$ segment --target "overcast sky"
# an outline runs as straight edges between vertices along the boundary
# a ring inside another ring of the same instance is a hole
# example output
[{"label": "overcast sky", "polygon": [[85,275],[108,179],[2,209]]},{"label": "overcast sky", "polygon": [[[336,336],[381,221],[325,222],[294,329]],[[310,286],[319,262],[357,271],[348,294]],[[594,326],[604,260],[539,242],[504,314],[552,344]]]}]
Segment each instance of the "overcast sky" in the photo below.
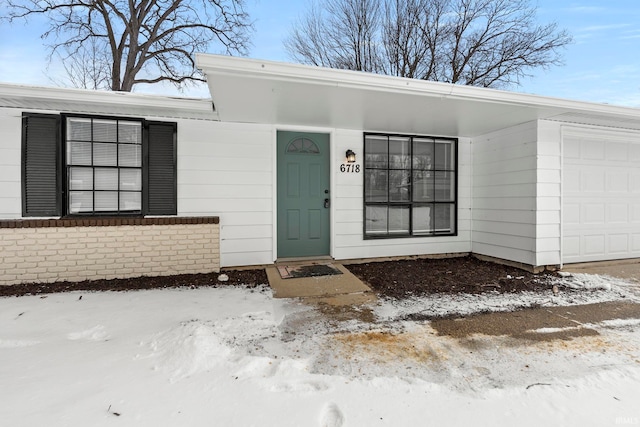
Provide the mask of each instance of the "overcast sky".
[{"label": "overcast sky", "polygon": [[[586,0],[580,1],[538,0],[538,18],[541,24],[555,21],[574,37],[574,43],[563,52],[565,65],[537,71],[535,77],[522,81],[522,85],[511,90],[548,96],[629,106],[640,107],[640,0]],[[55,66],[47,70],[46,51],[40,38],[44,25],[44,20],[31,20],[28,25],[18,24],[0,24],[0,82],[50,86],[54,84],[50,78],[60,71]],[[247,0],[249,12],[255,21],[255,30],[250,57],[278,61],[289,61],[282,42],[297,17],[306,9],[307,0]],[[155,88],[143,87],[136,91],[172,94],[178,93],[168,88]],[[197,96],[209,96],[205,89],[187,91],[184,95]]]}]

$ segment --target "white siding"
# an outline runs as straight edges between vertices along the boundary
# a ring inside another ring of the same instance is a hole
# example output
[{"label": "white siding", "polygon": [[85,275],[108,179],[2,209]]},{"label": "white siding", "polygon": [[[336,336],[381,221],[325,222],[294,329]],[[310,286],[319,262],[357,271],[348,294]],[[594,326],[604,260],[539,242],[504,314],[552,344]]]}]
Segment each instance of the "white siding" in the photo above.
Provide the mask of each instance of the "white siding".
[{"label": "white siding", "polygon": [[473,252],[536,266],[560,264],[561,234],[560,216],[561,206],[561,136],[559,123],[538,120],[475,138],[473,142]]},{"label": "white siding", "polygon": [[22,208],[21,199],[21,111],[17,109],[0,108],[0,218],[5,219],[16,219],[21,217]]},{"label": "white siding", "polygon": [[470,252],[471,198],[470,141],[465,138],[459,138],[458,191],[458,236],[364,240],[363,230],[363,170],[359,173],[340,173],[337,168],[344,160],[347,148],[357,153],[357,164],[363,165],[363,131],[337,130],[333,133],[332,155],[333,179],[332,185],[333,191],[333,231],[332,254],[335,259],[348,259],[374,257],[436,254]]},{"label": "white siding", "polygon": [[268,264],[274,261],[273,250],[273,197],[274,193],[273,148],[274,134],[271,126],[182,120],[178,122],[178,215],[183,216],[220,216],[220,262],[222,267],[231,266]]},{"label": "white siding", "polygon": [[536,232],[537,150],[537,123],[531,122],[475,138],[472,143],[473,175],[472,249],[474,253],[496,257],[536,266]]},{"label": "white siding", "polygon": [[561,128],[558,123],[544,120],[538,122],[537,149],[536,217],[536,261],[534,265],[538,266],[549,265],[561,265],[561,221],[562,197],[561,190],[562,173]]}]

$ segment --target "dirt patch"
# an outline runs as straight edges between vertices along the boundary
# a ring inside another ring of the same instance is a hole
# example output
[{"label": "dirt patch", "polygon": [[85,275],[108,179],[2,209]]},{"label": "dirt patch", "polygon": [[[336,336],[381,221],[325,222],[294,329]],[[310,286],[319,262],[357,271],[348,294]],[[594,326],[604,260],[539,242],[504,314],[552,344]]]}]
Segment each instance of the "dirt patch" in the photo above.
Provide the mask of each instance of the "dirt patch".
[{"label": "dirt patch", "polygon": [[475,294],[487,292],[512,293],[527,291],[549,291],[557,277],[556,273],[548,272],[537,274],[530,273],[520,269],[477,259],[471,256],[466,257],[439,259],[417,259],[345,265],[351,272],[368,285],[380,296],[397,299],[440,293],[464,293]]},{"label": "dirt patch", "polygon": [[346,359],[363,358],[371,359],[377,363],[393,363],[400,359],[408,359],[418,363],[433,363],[440,362],[447,358],[446,351],[439,347],[430,339],[430,335],[423,330],[396,332],[382,331],[370,331],[354,333],[342,333],[336,334],[332,337],[340,346],[341,353]]},{"label": "dirt patch", "polygon": [[499,312],[480,314],[458,319],[438,319],[431,321],[431,327],[437,331],[439,335],[444,335],[462,339],[478,334],[493,336],[504,336],[535,341],[547,341],[559,339],[569,339],[574,337],[599,335],[597,331],[589,326],[609,320],[620,319],[640,319],[640,304],[621,302],[608,302],[575,306],[528,309],[515,312]]}]

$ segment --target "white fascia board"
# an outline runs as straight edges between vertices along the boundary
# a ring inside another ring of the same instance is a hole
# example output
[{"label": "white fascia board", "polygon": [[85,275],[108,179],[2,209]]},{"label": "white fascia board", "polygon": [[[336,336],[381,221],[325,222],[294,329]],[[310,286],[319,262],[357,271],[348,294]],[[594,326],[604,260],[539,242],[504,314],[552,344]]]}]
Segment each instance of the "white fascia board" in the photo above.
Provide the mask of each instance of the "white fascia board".
[{"label": "white fascia board", "polygon": [[309,84],[315,84],[396,93],[403,93],[428,97],[478,101],[482,103],[509,105],[536,109],[541,113],[539,118],[549,117],[568,112],[578,112],[609,115],[629,118],[640,119],[640,109],[589,102],[571,100],[485,88],[381,75],[370,73],[326,68],[306,65],[206,54],[196,54],[196,65],[208,75],[229,75],[234,76],[245,75],[255,79],[281,80]]},{"label": "white fascia board", "polygon": [[45,110],[52,102],[61,107],[68,106],[64,110],[81,112],[86,106],[95,106],[89,110],[95,112],[103,107],[106,114],[122,108],[123,113],[138,111],[143,115],[188,118],[207,120],[217,120],[217,116],[213,110],[211,99],[185,98],[123,92],[100,91],[72,88],[41,87],[0,83],[0,106],[17,108],[41,106]]}]

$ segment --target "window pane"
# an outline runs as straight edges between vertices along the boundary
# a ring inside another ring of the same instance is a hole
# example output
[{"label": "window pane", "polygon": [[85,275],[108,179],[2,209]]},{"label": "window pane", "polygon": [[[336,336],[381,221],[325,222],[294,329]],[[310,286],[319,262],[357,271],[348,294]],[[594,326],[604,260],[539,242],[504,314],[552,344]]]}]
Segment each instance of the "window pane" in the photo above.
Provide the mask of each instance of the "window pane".
[{"label": "window pane", "polygon": [[120,190],[131,191],[141,191],[142,187],[142,173],[140,169],[120,169]]},{"label": "window pane", "polygon": [[454,204],[436,204],[434,213],[435,225],[435,229],[436,233],[450,233],[454,232]]},{"label": "window pane", "polygon": [[118,192],[114,191],[109,191],[107,192],[103,191],[95,192],[95,212],[104,211],[118,211]]},{"label": "window pane", "polygon": [[388,210],[387,206],[366,206],[366,233],[374,235],[377,234],[387,234],[387,225],[388,221],[387,214]]},{"label": "window pane", "polygon": [[93,164],[97,166],[117,166],[117,144],[110,144],[94,143],[93,150]]},{"label": "window pane", "polygon": [[131,145],[125,144],[123,145],[119,145],[118,150],[118,165],[121,166],[136,167],[140,167],[142,163],[141,160],[141,155],[142,151],[140,145]]},{"label": "window pane", "polygon": [[79,142],[73,141],[67,143],[67,164],[72,165],[86,165],[91,166],[92,156],[92,144],[89,142]]},{"label": "window pane", "polygon": [[384,202],[388,201],[388,175],[386,170],[365,170],[365,201],[370,202]]},{"label": "window pane", "polygon": [[414,170],[429,170],[433,168],[434,146],[434,141],[431,139],[421,139],[415,138],[413,141],[413,166]]},{"label": "window pane", "polygon": [[387,168],[388,162],[388,151],[387,137],[381,136],[367,136],[365,142],[365,168]]},{"label": "window pane", "polygon": [[453,172],[435,172],[435,201],[454,201],[455,193],[455,178]]},{"label": "window pane", "polygon": [[106,168],[95,168],[95,190],[118,190],[118,169]]},{"label": "window pane", "polygon": [[101,120],[93,119],[93,141],[108,142],[117,142],[118,130],[117,125],[117,121],[113,120]]},{"label": "window pane", "polygon": [[413,190],[413,201],[420,202],[426,202],[434,200],[434,172],[424,171],[417,170],[419,171],[414,171],[412,184]]},{"label": "window pane", "polygon": [[453,170],[455,169],[454,165],[455,161],[454,151],[453,149],[454,145],[452,141],[442,140],[436,140],[435,147],[435,168],[439,170]]},{"label": "window pane", "polygon": [[67,135],[67,140],[78,141],[91,141],[92,139],[91,119],[81,118],[67,118],[67,127],[66,131]]},{"label": "window pane", "polygon": [[389,206],[389,234],[409,234],[409,207],[401,206],[402,207],[393,206]]},{"label": "window pane", "polygon": [[425,206],[413,206],[413,234],[432,234],[432,227],[431,214],[433,209],[433,205],[429,205]]},{"label": "window pane", "polygon": [[93,168],[79,168],[73,167],[69,169],[69,190],[93,190]]},{"label": "window pane", "polygon": [[93,192],[89,191],[69,191],[69,212],[72,214],[87,212],[93,212]]},{"label": "window pane", "polygon": [[402,170],[389,170],[389,197],[390,201],[410,201],[410,172]]},{"label": "window pane", "polygon": [[120,211],[141,211],[141,192],[120,192]]},{"label": "window pane", "polygon": [[389,169],[411,169],[410,156],[410,138],[391,137],[389,140]]},{"label": "window pane", "polygon": [[142,140],[142,127],[140,122],[135,122],[119,121],[118,126],[118,142],[123,143],[141,144]]}]

